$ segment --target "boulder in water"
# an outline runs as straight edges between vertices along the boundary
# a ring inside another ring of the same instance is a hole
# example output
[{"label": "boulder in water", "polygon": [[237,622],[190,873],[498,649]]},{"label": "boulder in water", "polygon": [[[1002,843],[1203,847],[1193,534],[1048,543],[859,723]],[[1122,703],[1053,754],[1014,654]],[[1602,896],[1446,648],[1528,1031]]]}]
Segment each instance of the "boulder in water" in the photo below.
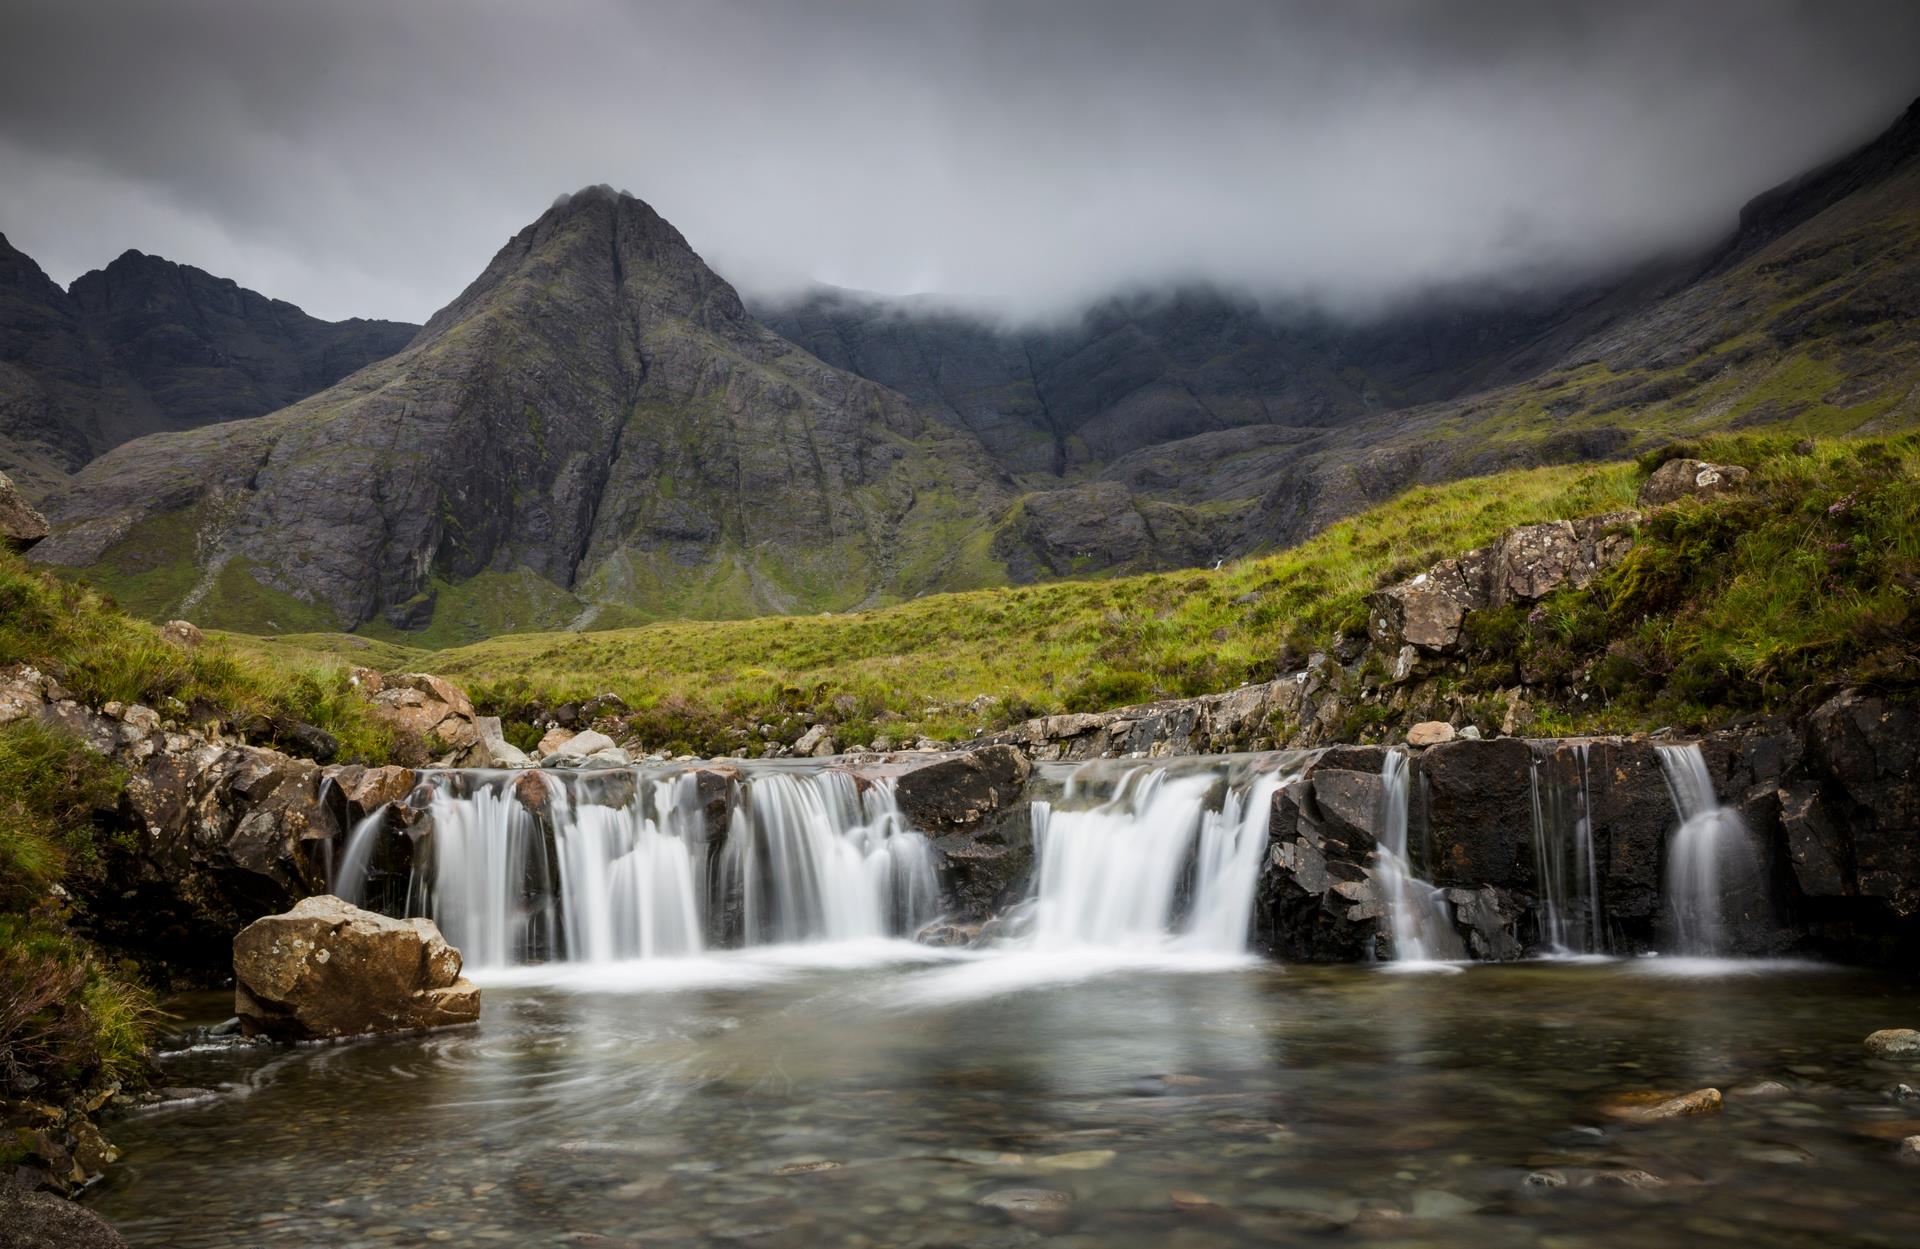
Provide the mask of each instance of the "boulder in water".
[{"label": "boulder in water", "polygon": [[1608,1114],[1634,1123],[1649,1123],[1718,1112],[1722,1109],[1722,1095],[1717,1088],[1705,1088],[1673,1097],[1656,1093],[1629,1094],[1615,1099],[1605,1107]]},{"label": "boulder in water", "polygon": [[460,975],[461,957],[429,919],[398,920],[363,910],[330,895],[305,899],[288,912],[260,919],[243,930],[234,940],[236,1011],[247,1034],[297,1041],[415,1030],[476,1022],[479,1014],[479,990]]},{"label": "boulder in water", "polygon": [[1908,1029],[1883,1029],[1866,1037],[1865,1046],[1875,1057],[1899,1061],[1920,1061],[1920,1030]]}]

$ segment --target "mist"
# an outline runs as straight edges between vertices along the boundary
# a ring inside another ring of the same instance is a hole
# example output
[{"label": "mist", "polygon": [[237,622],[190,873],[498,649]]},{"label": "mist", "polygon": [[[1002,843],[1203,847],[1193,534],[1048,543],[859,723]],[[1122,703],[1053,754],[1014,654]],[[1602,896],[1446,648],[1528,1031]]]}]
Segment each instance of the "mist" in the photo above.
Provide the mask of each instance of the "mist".
[{"label": "mist", "polygon": [[326,317],[424,319],[459,292],[506,239],[566,190],[605,181],[648,199],[742,292],[768,298],[815,283],[941,300],[1008,319],[1057,317],[1111,291],[1204,282],[1363,316],[1439,288],[1548,285],[1709,241],[1730,229],[1745,198],[1873,136],[1920,91],[1920,6],[1904,3],[1077,3],[797,3],[448,0],[73,2],[15,0],[0,64],[0,230],[64,284],[130,247],[196,265]]}]

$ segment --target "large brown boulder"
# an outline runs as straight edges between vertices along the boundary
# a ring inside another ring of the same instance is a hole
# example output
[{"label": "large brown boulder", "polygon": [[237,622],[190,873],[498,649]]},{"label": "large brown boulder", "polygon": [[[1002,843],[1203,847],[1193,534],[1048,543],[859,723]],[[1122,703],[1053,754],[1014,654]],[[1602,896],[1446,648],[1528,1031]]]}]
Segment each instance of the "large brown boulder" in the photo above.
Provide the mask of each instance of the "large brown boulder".
[{"label": "large brown boulder", "polygon": [[0,472],[0,542],[15,550],[25,550],[47,536],[49,531],[45,517],[27,501],[4,472]]},{"label": "large brown boulder", "polygon": [[1638,499],[1640,506],[1649,508],[1663,506],[1682,499],[1726,493],[1739,489],[1751,475],[1745,467],[1720,465],[1694,459],[1675,459],[1661,465],[1642,487]]},{"label": "large brown boulder", "polygon": [[234,939],[233,956],[237,1012],[246,1033],[296,1041],[416,1030],[476,1022],[479,1015],[479,990],[460,975],[462,957],[427,919],[398,920],[359,909],[335,897],[325,895],[304,900],[287,913],[260,918]]},{"label": "large brown boulder", "polygon": [[440,754],[470,752],[482,739],[482,729],[469,698],[460,688],[444,678],[428,673],[398,673],[361,681],[361,688],[369,691],[374,715],[392,727],[398,740],[397,749],[407,762],[424,763]]}]

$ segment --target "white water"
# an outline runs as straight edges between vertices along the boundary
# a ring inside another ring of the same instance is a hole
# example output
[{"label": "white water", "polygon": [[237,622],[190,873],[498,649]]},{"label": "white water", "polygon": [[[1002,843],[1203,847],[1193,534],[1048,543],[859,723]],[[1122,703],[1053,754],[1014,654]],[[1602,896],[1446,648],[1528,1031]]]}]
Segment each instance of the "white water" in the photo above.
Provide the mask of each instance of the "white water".
[{"label": "white water", "polygon": [[1390,749],[1383,764],[1379,840],[1376,851],[1375,878],[1388,921],[1394,963],[1418,966],[1464,960],[1466,950],[1452,924],[1444,892],[1414,875],[1408,854],[1409,760],[1404,750]]},{"label": "white water", "polygon": [[1572,745],[1579,773],[1575,785],[1544,773],[1542,758],[1534,757],[1531,766],[1532,825],[1536,870],[1541,896],[1541,941],[1554,955],[1604,954],[1607,944],[1596,853],[1592,833],[1587,744]]},{"label": "white water", "polygon": [[[1097,949],[1143,951],[1175,949],[1209,954],[1241,954],[1247,947],[1254,893],[1267,847],[1273,795],[1286,778],[1272,769],[1234,780],[1224,763],[1201,771],[1175,770],[1164,764],[1129,768],[1120,774],[1108,795],[1089,806],[1074,806],[1095,778],[1082,771],[1069,778],[1061,805],[1036,800],[1031,808],[1036,864],[1031,926],[1023,947],[1036,952]],[[1209,802],[1225,781],[1224,794],[1216,807]]]},{"label": "white water", "polygon": [[355,905],[363,905],[365,898],[365,888],[372,856],[379,834],[386,827],[387,805],[383,805],[355,824],[345,840],[343,851],[331,874],[329,889],[333,895]]},{"label": "white water", "polygon": [[1722,952],[1725,938],[1723,912],[1727,887],[1750,870],[1752,855],[1744,824],[1736,812],[1720,805],[1700,747],[1696,744],[1658,746],[1658,754],[1680,823],[1669,839],[1666,888],[1677,953],[1690,956],[1711,956]]},{"label": "white water", "polygon": [[[929,840],[906,826],[886,782],[861,787],[850,774],[834,771],[760,773],[742,780],[719,864],[713,865],[694,771],[663,773],[634,772],[630,796],[608,796],[609,773],[585,778],[559,773],[443,773],[431,779],[432,855],[418,901],[474,968],[494,970],[548,960],[593,964],[699,956],[709,948],[710,930],[729,917],[709,914],[722,900],[737,899],[738,930],[723,935],[747,946],[863,940],[909,935],[939,912],[939,886]],[[539,786],[551,837],[522,802],[521,785]]]},{"label": "white water", "polygon": [[768,773],[751,778],[734,816],[721,867],[728,892],[739,891],[746,944],[779,944],[809,941],[846,941],[912,934],[939,912],[939,888],[932,847],[925,836],[909,828],[894,799],[890,781],[876,781],[863,788],[851,774],[836,771]]}]

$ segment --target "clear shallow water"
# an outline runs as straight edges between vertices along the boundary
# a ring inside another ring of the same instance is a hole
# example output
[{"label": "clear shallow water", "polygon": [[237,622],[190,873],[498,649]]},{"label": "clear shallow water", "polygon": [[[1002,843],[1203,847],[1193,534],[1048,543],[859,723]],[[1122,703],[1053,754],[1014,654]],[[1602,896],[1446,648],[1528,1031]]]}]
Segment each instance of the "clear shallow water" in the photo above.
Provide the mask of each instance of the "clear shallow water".
[{"label": "clear shallow water", "polygon": [[[1670,975],[1660,961],[1479,966],[1441,976],[1181,958],[1089,961],[1069,953],[967,959],[872,944],[569,972],[558,984],[492,982],[479,1027],[426,1036],[293,1049],[199,1049],[164,1061],[169,1083],[223,1088],[221,1097],[114,1121],[108,1135],[127,1152],[91,1200],[136,1245],[386,1246],[435,1244],[1231,1246],[1339,1241],[1440,1247],[1920,1244],[1920,1170],[1896,1159],[1898,1138],[1920,1131],[1920,1102],[1894,1102],[1884,1090],[1920,1072],[1870,1064],[1860,1042],[1869,1031],[1920,1020],[1920,990],[1863,973],[1783,967],[1718,976],[1710,964]],[[1733,1086],[1763,1077],[1791,1085],[1790,1097],[1728,1100],[1724,1113],[1640,1127],[1614,1123],[1601,1106],[1619,1093]],[[1063,1210],[1015,1216],[979,1201],[1012,1188],[1059,1194],[1027,1202]],[[1583,1180],[1631,1169],[1667,1181],[1654,1188]],[[1565,1188],[1528,1184],[1542,1170],[1566,1179]]]}]

